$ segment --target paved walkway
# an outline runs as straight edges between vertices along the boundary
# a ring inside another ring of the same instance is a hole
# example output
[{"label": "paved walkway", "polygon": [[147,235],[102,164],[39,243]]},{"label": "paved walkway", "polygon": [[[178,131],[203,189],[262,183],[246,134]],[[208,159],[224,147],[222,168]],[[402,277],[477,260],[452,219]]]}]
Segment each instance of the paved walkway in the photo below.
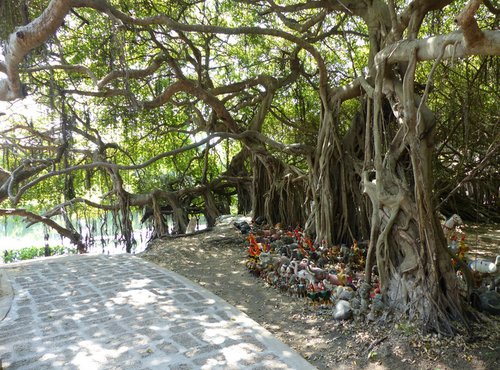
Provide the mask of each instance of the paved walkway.
[{"label": "paved walkway", "polygon": [[14,295],[13,300],[0,299],[0,321],[2,317],[2,307],[10,309],[0,324],[0,358],[4,369],[220,369],[315,369],[309,363],[255,322],[220,298],[179,275],[136,257],[128,255],[94,256],[65,257],[0,267],[0,271],[10,281]]}]

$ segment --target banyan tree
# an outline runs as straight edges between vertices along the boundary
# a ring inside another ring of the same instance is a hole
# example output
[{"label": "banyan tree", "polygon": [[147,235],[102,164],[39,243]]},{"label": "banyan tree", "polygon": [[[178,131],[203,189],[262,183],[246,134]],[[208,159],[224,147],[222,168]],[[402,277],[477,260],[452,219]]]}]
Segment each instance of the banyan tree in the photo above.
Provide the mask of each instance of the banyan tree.
[{"label": "banyan tree", "polygon": [[[456,322],[468,323],[438,216],[463,210],[477,221],[498,221],[498,133],[499,109],[498,102],[500,39],[498,5],[491,1],[370,0],[292,1],[256,0],[214,1],[10,0],[0,4],[1,15],[8,20],[2,27],[3,60],[0,64],[0,100],[17,104],[25,100],[47,108],[41,116],[2,116],[2,163],[0,173],[1,214],[20,214],[35,222],[44,222],[82,247],[82,240],[69,221],[62,227],[51,218],[87,207],[112,213],[117,217],[128,251],[132,243],[131,208],[149,206],[158,236],[170,231],[162,222],[162,210],[169,209],[181,232],[186,228],[190,209],[204,213],[209,224],[232,207],[284,226],[300,225],[319,243],[350,243],[355,239],[369,240],[366,274],[369,279],[372,266],[377,265],[384,299],[393,310],[419,319],[429,329],[453,334]],[[27,210],[33,199],[45,200]]]}]

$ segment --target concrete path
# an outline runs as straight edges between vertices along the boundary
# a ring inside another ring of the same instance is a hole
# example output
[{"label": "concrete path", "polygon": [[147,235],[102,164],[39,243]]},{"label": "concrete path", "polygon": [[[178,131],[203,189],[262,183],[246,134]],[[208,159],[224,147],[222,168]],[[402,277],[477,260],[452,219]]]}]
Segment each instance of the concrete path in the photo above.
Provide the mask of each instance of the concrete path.
[{"label": "concrete path", "polygon": [[103,256],[103,255],[62,257],[0,267],[0,271],[10,281],[14,295],[12,300],[3,299],[1,304],[7,315],[0,323],[0,359],[4,369],[191,369],[315,369],[309,363],[244,314],[208,291],[179,275],[136,257],[128,255]]}]

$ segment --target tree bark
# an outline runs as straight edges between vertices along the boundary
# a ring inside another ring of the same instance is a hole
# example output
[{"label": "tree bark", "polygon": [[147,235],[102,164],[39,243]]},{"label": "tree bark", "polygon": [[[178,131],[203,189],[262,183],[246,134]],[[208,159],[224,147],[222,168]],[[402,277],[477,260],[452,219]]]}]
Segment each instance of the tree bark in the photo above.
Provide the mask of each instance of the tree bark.
[{"label": "tree bark", "polygon": [[[467,325],[467,320],[463,310],[458,292],[455,275],[450,262],[450,257],[431,197],[433,184],[431,163],[433,143],[432,134],[434,125],[432,113],[425,107],[425,99],[415,96],[414,89],[415,70],[417,61],[417,50],[410,53],[411,57],[402,83],[385,70],[383,63],[378,71],[374,95],[374,110],[372,116],[376,179],[376,185],[368,183],[368,177],[364,177],[366,193],[372,198],[373,207],[371,248],[374,248],[379,272],[382,291],[389,305],[399,312],[408,314],[410,318],[420,318],[427,329],[449,334],[455,333],[456,327],[452,322],[458,319]],[[398,131],[392,136],[390,143],[384,152],[382,125],[387,125],[382,118],[383,99],[392,100],[393,113],[398,125]]]}]

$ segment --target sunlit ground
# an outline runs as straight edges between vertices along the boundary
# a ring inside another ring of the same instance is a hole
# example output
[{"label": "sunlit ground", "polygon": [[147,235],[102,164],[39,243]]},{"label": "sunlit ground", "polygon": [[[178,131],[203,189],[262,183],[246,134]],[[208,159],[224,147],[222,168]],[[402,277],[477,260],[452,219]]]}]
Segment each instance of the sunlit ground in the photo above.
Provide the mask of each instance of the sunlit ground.
[{"label": "sunlit ground", "polygon": [[462,229],[466,236],[466,245],[470,248],[469,257],[470,259],[479,258],[484,258],[494,260],[496,256],[500,254],[500,224],[480,225],[475,225],[469,224]]},{"label": "sunlit ground", "polygon": [[214,368],[235,369],[254,367],[258,364],[267,369],[291,368],[290,363],[299,361],[298,368],[305,368],[303,361],[252,321],[209,292],[203,291],[182,277],[139,259],[123,256],[96,256],[84,258],[68,258],[61,262],[53,260],[48,263],[35,263],[10,268],[9,271],[17,296],[7,317],[0,324],[0,350],[5,368],[69,368],[73,369],[144,368],[178,369],[189,368],[210,369]]}]

